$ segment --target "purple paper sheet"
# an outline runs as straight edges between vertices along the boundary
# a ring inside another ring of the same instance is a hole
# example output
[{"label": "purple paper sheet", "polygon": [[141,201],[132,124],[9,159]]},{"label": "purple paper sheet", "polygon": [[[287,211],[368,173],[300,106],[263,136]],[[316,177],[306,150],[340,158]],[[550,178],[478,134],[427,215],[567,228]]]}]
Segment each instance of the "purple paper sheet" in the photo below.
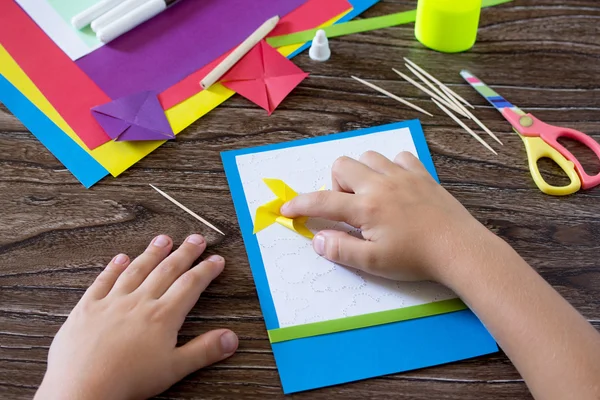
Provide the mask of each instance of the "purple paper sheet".
[{"label": "purple paper sheet", "polygon": [[77,65],[108,95],[114,99],[142,91],[152,90],[161,92],[207,64],[239,44],[268,19],[276,15],[284,16],[308,0],[181,0],[159,15],[113,41],[76,61]]}]

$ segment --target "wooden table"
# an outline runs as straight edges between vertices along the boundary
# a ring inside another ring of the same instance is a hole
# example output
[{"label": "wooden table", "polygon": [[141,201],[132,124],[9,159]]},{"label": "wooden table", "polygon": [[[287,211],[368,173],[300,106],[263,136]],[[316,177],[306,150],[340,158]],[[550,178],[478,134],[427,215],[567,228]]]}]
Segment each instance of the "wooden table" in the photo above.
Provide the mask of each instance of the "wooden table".
[{"label": "wooden table", "polygon": [[[188,318],[181,333],[183,341],[212,328],[229,327],[241,337],[240,351],[228,361],[191,375],[158,398],[187,399],[283,397],[219,153],[226,150],[328,134],[414,118],[420,118],[442,183],[483,223],[507,241],[598,328],[600,324],[600,269],[598,259],[600,236],[600,188],[564,198],[545,196],[535,188],[528,171],[523,144],[499,115],[457,75],[465,67],[499,90],[506,98],[549,123],[570,126],[600,139],[600,6],[596,0],[520,0],[483,11],[477,46],[467,53],[448,55],[425,50],[413,37],[413,24],[333,39],[331,61],[315,64],[304,53],[294,61],[311,74],[271,116],[238,95],[201,119],[172,142],[167,143],[117,179],[108,178],[86,191],[3,106],[0,111],[0,296],[0,399],[30,399],[44,374],[47,352],[53,336],[85,289],[111,258],[120,251],[135,257],[158,232],[171,235],[178,244],[191,232],[205,233],[210,243],[208,253],[221,253],[229,261],[226,270],[206,292]],[[386,398],[435,399],[530,398],[526,386],[506,356],[500,354],[313,391],[294,397],[316,399]],[[412,59],[478,106],[477,115],[505,142],[495,157],[435,108],[424,94],[398,79],[390,67],[403,68],[403,55]],[[148,183],[156,184],[226,231],[226,237],[218,236],[150,190]],[[433,118],[421,115],[349,79],[350,74],[366,78],[436,114]],[[383,1],[364,14],[370,17],[414,8],[415,1]],[[560,180],[556,166],[542,162],[544,173],[554,181]],[[591,171],[600,167],[587,153],[582,153]]]}]

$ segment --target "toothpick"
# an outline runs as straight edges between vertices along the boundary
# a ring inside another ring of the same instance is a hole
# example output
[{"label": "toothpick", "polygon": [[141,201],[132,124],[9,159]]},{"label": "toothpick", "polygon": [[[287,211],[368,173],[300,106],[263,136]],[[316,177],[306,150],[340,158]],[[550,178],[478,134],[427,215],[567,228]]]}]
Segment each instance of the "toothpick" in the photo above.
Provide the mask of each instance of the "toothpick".
[{"label": "toothpick", "polygon": [[424,75],[426,76],[432,81],[441,87],[446,87],[446,88],[451,95],[455,97],[466,105],[474,109],[474,106],[473,106],[463,98],[457,94],[448,87],[431,75],[426,71],[410,60],[404,56],[404,60],[418,70]]},{"label": "toothpick", "polygon": [[354,76],[350,76],[354,79],[369,87],[383,94],[404,104],[416,110],[429,116],[433,116],[432,114],[421,108],[411,103],[406,100],[399,97],[373,84]]},{"label": "toothpick", "polygon": [[483,139],[473,131],[466,125],[457,117],[436,100],[432,98],[432,101],[443,111],[449,116],[458,124],[464,129],[473,137],[477,140],[489,150],[497,156],[497,152],[490,147]]},{"label": "toothpick", "polygon": [[151,184],[149,185],[160,194],[177,206],[207,226],[219,233],[225,235],[223,232],[191,210],[167,194]]},{"label": "toothpick", "polygon": [[432,89],[438,96],[446,101],[446,102],[442,104],[450,103],[455,105],[455,107],[449,107],[456,111],[456,103],[458,103],[462,112],[459,113],[466,117],[466,113],[462,109],[462,103],[458,102],[454,97],[455,96],[450,96],[445,92],[443,92],[426,78],[418,71],[409,64],[405,63],[404,66],[418,78],[424,83]]},{"label": "toothpick", "polygon": [[476,117],[475,117],[473,113],[472,113],[461,105],[462,109],[468,114],[470,119],[471,119],[478,125],[490,136],[500,144],[503,145],[503,144],[499,138]]},{"label": "toothpick", "polygon": [[467,113],[469,119],[471,119],[471,115],[474,115],[468,111],[466,107],[454,96],[449,92],[447,88],[443,87],[441,87],[442,91],[446,94],[446,97],[450,99],[451,102],[460,108],[463,112]]},{"label": "toothpick", "polygon": [[434,93],[423,86],[406,75],[399,71],[394,68],[391,69],[405,80],[413,85],[430,96],[434,98],[449,108],[453,109],[456,112],[468,118],[468,115],[461,110],[452,103]]}]

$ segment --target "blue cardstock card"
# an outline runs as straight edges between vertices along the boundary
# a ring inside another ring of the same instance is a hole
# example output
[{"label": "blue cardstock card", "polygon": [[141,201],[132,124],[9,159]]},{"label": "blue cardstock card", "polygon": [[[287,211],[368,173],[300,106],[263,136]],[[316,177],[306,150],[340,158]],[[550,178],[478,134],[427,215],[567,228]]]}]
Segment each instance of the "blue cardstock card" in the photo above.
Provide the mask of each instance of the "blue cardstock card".
[{"label": "blue cardstock card", "polygon": [[[272,347],[284,392],[290,393],[308,390],[373,377],[457,361],[495,352],[499,349],[494,340],[474,314],[469,309],[445,314],[341,332],[274,343]],[[253,232],[253,224],[235,157],[286,148],[367,135],[384,131],[409,128],[418,157],[434,178],[438,180],[419,120],[412,120],[387,125],[289,142],[225,152],[221,154],[224,166],[258,294],[267,329],[280,328],[275,308],[257,239]]]}]

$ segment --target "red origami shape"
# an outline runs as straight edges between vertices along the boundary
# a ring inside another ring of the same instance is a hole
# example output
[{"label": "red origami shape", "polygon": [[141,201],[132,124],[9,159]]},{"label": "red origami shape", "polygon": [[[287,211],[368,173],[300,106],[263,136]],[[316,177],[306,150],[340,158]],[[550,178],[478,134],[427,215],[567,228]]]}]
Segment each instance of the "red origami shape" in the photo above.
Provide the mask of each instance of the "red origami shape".
[{"label": "red origami shape", "polygon": [[263,40],[254,47],[233,67],[222,77],[221,84],[234,91],[268,111],[269,115],[302,80],[309,75],[302,70]]}]

